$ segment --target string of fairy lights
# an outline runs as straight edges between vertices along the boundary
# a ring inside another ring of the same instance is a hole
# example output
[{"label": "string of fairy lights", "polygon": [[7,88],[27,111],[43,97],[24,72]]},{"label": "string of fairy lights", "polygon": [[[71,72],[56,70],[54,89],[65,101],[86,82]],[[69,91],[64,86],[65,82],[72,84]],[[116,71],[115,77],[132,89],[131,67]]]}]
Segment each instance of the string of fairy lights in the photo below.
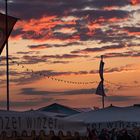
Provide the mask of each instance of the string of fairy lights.
[{"label": "string of fairy lights", "polygon": [[66,80],[60,79],[53,76],[49,76],[46,74],[39,72],[34,72],[34,70],[28,68],[16,61],[15,61],[11,58],[9,58],[13,64],[16,64],[17,66],[21,66],[21,68],[24,68],[27,72],[31,72],[33,74],[45,77],[52,80],[59,82],[62,82],[70,84],[78,84],[87,85],[92,84],[96,84],[99,82],[97,81],[93,81],[85,82],[81,82]]},{"label": "string of fairy lights", "polygon": [[[49,75],[44,73],[38,72],[34,72],[34,70],[32,69],[30,69],[16,61],[11,58],[9,58],[13,64],[17,64],[15,65],[22,67],[20,68],[24,68],[27,72],[31,72],[33,74],[38,76],[42,76],[46,78],[50,79],[54,81],[61,82],[69,84],[74,84],[83,85],[96,84],[100,83],[97,81],[93,81],[81,82],[66,80],[60,79],[53,76],[47,76]],[[111,85],[117,88],[118,89],[120,87],[126,88],[135,87],[140,87],[140,85],[136,84],[134,87],[134,85],[130,85],[123,83],[123,85],[121,84],[111,82],[107,80],[105,80],[106,85]]]}]

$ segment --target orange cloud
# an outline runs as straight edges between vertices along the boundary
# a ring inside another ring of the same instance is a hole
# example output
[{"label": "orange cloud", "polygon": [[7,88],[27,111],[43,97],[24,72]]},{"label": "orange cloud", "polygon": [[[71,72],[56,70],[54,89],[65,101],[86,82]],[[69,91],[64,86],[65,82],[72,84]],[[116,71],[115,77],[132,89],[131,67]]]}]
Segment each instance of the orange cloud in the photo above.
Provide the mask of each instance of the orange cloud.
[{"label": "orange cloud", "polygon": [[117,6],[107,6],[102,9],[110,11],[118,8]]},{"label": "orange cloud", "polygon": [[76,32],[76,31],[74,27],[63,27],[57,30],[62,33],[66,33],[70,34]]},{"label": "orange cloud", "polygon": [[[38,19],[31,19],[27,21],[19,21],[15,28],[15,32],[16,31],[18,32],[18,29],[19,31],[19,33],[16,33],[18,34],[12,36],[12,38],[16,39],[18,38],[22,38],[36,40],[41,41],[51,39],[58,39],[54,36],[53,35],[54,29],[55,27],[60,25],[60,27],[64,25],[76,25],[76,18],[75,20],[73,19],[68,21],[64,21],[60,19],[56,16],[43,16],[42,18]],[[70,29],[74,30],[74,28],[72,28]],[[66,30],[66,27],[65,28]],[[61,31],[61,28],[60,29]]]},{"label": "orange cloud", "polygon": [[44,45],[38,45],[36,49],[36,47],[32,47],[31,49],[36,50],[41,49],[50,48]]},{"label": "orange cloud", "polygon": [[118,18],[114,18],[116,17],[108,19],[109,22],[113,22],[122,21],[123,19],[123,21],[128,19],[126,18],[122,18],[124,19]]},{"label": "orange cloud", "polygon": [[[18,22],[17,26],[15,27],[18,28],[23,28],[23,31],[27,31],[32,30],[37,32],[41,30],[43,28],[51,28],[55,26],[56,24],[55,20],[54,22],[53,20],[58,17],[55,16],[45,16],[39,19],[32,19],[28,21],[22,21]],[[57,24],[60,24],[60,21],[57,21]]]},{"label": "orange cloud", "polygon": [[92,31],[90,31],[85,34],[91,37],[96,33]]},{"label": "orange cloud", "polygon": [[126,29],[125,28],[124,33],[126,33],[131,36],[132,35],[133,36],[140,35],[140,31],[137,29],[136,31],[135,27],[133,31],[133,26],[131,30],[131,27],[130,29]]},{"label": "orange cloud", "polygon": [[120,18],[112,17],[114,18],[105,19],[102,17],[100,17],[97,22],[101,23],[104,22],[117,22],[127,20],[129,18]]},{"label": "orange cloud", "polygon": [[94,34],[94,30],[98,28],[101,28],[101,25],[100,24],[104,22],[119,22],[123,20],[123,21],[126,20],[127,20],[127,18],[123,18],[122,20],[122,18],[118,18],[114,17],[112,18],[106,19],[102,17],[98,18],[100,19],[93,21],[95,22],[90,22],[87,26],[89,30],[88,34],[87,32],[86,34],[90,36],[93,36]]},{"label": "orange cloud", "polygon": [[130,35],[140,35],[140,32],[133,32],[125,31]]},{"label": "orange cloud", "polygon": [[80,36],[78,35],[74,35],[72,38],[72,40],[76,40],[74,41],[79,40],[80,40]]},{"label": "orange cloud", "polygon": [[93,36],[95,34],[94,30],[98,28],[100,28],[100,24],[99,24],[95,22],[92,22],[87,25],[87,26],[89,30],[89,32],[85,33],[89,36]]},{"label": "orange cloud", "polygon": [[140,2],[140,0],[131,0],[131,4],[134,5],[139,4]]},{"label": "orange cloud", "polygon": [[41,30],[42,29],[50,29],[56,26],[57,25],[69,24],[74,25],[77,23],[73,20],[71,21],[61,21],[61,20],[56,17],[58,16],[43,16],[42,18],[38,19],[32,19],[28,21],[22,21],[18,22],[17,26],[15,27],[18,28],[23,28],[23,31],[27,31],[32,30],[37,32]]},{"label": "orange cloud", "polygon": [[90,23],[86,26],[88,27],[90,31],[92,31],[98,28],[100,28],[100,24],[93,22],[91,23]]}]

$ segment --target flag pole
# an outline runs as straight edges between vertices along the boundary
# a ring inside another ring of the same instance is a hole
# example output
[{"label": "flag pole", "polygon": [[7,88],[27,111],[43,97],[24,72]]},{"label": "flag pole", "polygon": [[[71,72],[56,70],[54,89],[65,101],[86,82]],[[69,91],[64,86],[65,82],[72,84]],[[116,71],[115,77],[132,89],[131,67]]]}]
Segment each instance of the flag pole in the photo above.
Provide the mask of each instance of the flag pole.
[{"label": "flag pole", "polygon": [[10,108],[9,107],[9,53],[8,40],[8,2],[7,1],[9,0],[5,0],[5,11],[6,17],[5,22],[6,20],[6,39],[7,37],[6,44],[6,67],[7,73],[6,71],[7,77],[7,110],[8,112]]},{"label": "flag pole", "polygon": [[[104,110],[104,105],[105,103],[104,98],[105,100],[104,95],[103,93],[102,96],[102,107]],[[104,87],[104,77],[102,75],[101,80],[103,84]],[[103,63],[103,55],[101,55],[101,60]]]},{"label": "flag pole", "polygon": [[102,107],[104,110],[104,96],[102,96]]},{"label": "flag pole", "polygon": [[95,95],[96,94],[102,96],[102,100],[101,98],[102,102],[102,108],[104,108],[105,104],[105,98],[106,94],[105,96],[104,85],[104,74],[103,76],[104,72],[104,68],[103,55],[101,55],[101,58],[99,68],[99,73],[101,81],[99,83],[96,89]]}]

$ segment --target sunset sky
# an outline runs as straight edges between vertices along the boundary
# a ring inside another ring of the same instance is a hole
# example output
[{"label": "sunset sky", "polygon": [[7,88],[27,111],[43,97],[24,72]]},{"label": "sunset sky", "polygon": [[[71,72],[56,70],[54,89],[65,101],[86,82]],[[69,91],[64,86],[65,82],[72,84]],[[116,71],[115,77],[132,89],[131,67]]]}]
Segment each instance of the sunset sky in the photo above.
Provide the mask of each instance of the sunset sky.
[{"label": "sunset sky", "polygon": [[[11,109],[20,110],[35,109],[55,102],[74,107],[92,107],[94,106],[101,107],[101,97],[94,94],[100,78],[98,72],[100,60],[100,56],[104,54],[105,70],[104,74],[105,82],[105,89],[107,97],[105,99],[105,105],[107,106],[111,104],[118,106],[132,105],[140,102],[140,0],[9,0],[8,5],[8,11],[9,15],[16,17],[20,19],[15,26],[9,39],[10,71],[10,91]],[[6,83],[5,50],[1,54],[0,71],[0,109],[6,109]],[[4,13],[5,7],[4,0],[0,0],[0,12]]]}]

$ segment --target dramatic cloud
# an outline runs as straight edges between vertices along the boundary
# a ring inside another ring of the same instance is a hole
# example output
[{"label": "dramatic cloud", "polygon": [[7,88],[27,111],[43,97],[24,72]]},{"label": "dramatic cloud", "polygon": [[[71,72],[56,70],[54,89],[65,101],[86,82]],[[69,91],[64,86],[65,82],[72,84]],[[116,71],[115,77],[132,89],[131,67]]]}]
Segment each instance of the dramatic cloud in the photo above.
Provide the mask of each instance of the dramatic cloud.
[{"label": "dramatic cloud", "polygon": [[25,88],[21,90],[20,94],[27,95],[43,96],[45,95],[46,96],[53,95],[51,96],[60,95],[77,95],[86,94],[84,95],[89,94],[94,94],[96,89],[86,89],[72,90],[59,92],[45,91],[35,90],[37,89],[31,88]]},{"label": "dramatic cloud", "polygon": [[114,102],[118,102],[129,101],[136,100],[134,101],[139,100],[139,98],[135,96],[121,96],[117,95],[115,96],[109,96],[105,99],[108,101]]},{"label": "dramatic cloud", "polygon": [[70,61],[51,61],[48,63],[53,64],[67,64],[72,62]]},{"label": "dramatic cloud", "polygon": [[62,55],[45,55],[42,57],[43,59],[47,58],[51,58],[62,59],[69,59],[76,58],[85,57],[85,58],[89,56],[87,55],[80,55],[68,54],[64,54]]},{"label": "dramatic cloud", "polygon": [[36,53],[37,55],[37,51],[32,51],[24,52],[26,51],[23,52],[22,50],[21,52],[17,52],[17,54],[26,55],[30,55]]},{"label": "dramatic cloud", "polygon": [[37,50],[41,49],[44,49],[54,47],[64,47],[76,45],[80,45],[82,43],[74,42],[69,42],[71,43],[61,44],[45,44],[31,45],[27,46],[31,49],[39,49]]},{"label": "dramatic cloud", "polygon": [[[39,19],[32,19],[28,21],[22,21],[18,23],[16,27],[14,33],[13,31],[12,37],[16,38],[19,37],[25,39],[29,39],[42,41],[51,39],[53,40],[58,39],[63,41],[66,40],[70,41],[83,40],[91,40],[93,35],[96,36],[96,29],[101,28],[102,24],[104,25],[106,22],[106,24],[110,22],[124,21],[125,19],[129,17],[129,13],[125,11],[117,10],[108,11],[104,10],[85,10],[87,11],[72,12],[71,14],[73,18],[69,18],[71,19],[67,21],[63,20],[56,16],[52,16],[48,17],[49,16],[44,16]],[[67,25],[68,26],[73,26],[73,30],[65,31],[68,29],[64,27]],[[42,44],[41,46],[37,46],[40,47],[49,47],[49,45]],[[81,17],[87,17],[85,18],[79,18]],[[58,25],[60,29],[58,31]],[[75,20],[74,17],[77,17]]]},{"label": "dramatic cloud", "polygon": [[140,57],[140,52],[136,52],[128,51],[129,52],[117,53],[105,53],[104,56],[106,58],[121,57]]},{"label": "dramatic cloud", "polygon": [[125,27],[124,29],[128,34],[129,35],[139,35],[140,37],[140,27]]},{"label": "dramatic cloud", "polygon": [[140,0],[131,0],[131,4],[133,5],[140,4]]},{"label": "dramatic cloud", "polygon": [[[39,105],[43,103],[48,103],[52,101],[54,101],[54,99],[50,98],[40,98],[36,99],[29,99],[31,100],[27,99],[29,100],[19,101],[11,101],[10,103],[11,109],[12,107],[21,108],[27,107],[26,108],[30,107],[28,108],[33,107]],[[6,107],[6,102],[4,101],[0,101],[0,105],[2,108]]]},{"label": "dramatic cloud", "polygon": [[[105,25],[109,25],[110,23],[114,23],[123,21],[123,22],[128,19],[131,15],[131,13],[127,11],[123,10],[119,10],[119,7],[125,6],[130,4],[131,3],[127,0],[125,1],[121,0],[117,1],[113,0],[114,1],[106,0],[98,0],[100,1],[94,0],[89,1],[81,0],[70,1],[59,0],[61,1],[45,2],[43,1],[31,3],[32,2],[22,1],[21,2],[13,1],[10,5],[10,9],[12,13],[16,15],[15,13],[19,14],[19,17],[23,17],[21,21],[18,22],[12,35],[12,37],[17,38],[36,40],[41,41],[50,40],[55,40],[57,39],[63,41],[76,41],[80,40],[82,41],[98,39],[97,37],[99,33],[97,29],[100,29],[102,33],[102,29]],[[43,48],[50,47],[49,44],[42,44],[38,45],[30,45],[29,48]],[[118,7],[117,9],[107,10],[107,9],[113,7]],[[18,12],[26,7],[27,10],[22,10],[23,12],[22,13]],[[32,12],[30,11],[31,9],[38,12]],[[104,40],[103,35],[100,39],[100,40]],[[104,33],[107,37],[107,32],[104,32]],[[33,8],[30,8],[31,4]],[[19,8],[21,9],[18,11],[18,7]],[[56,45],[53,46],[57,47]]]},{"label": "dramatic cloud", "polygon": [[[122,21],[130,16],[128,11],[123,10],[119,10],[119,8],[128,5],[130,5],[130,2],[134,3],[138,3],[138,0],[134,2],[135,1],[125,0],[116,0],[118,1],[112,0],[90,0],[92,1],[78,0],[66,1],[62,0],[58,1],[53,0],[52,2],[46,1],[36,1],[32,2],[26,1],[20,1],[13,0],[13,2],[9,3],[10,6],[9,11],[14,15],[20,18],[21,18],[21,20],[17,25],[15,30],[13,33],[13,37],[15,36],[19,36],[23,38],[24,39],[37,39],[35,40],[45,39],[56,38],[64,40],[69,38],[74,39],[77,37],[82,40],[86,37],[82,37],[82,32],[80,35],[80,30],[83,29],[83,25],[85,26],[85,30],[83,31],[88,30],[84,33],[88,35],[87,36],[87,38],[91,36],[91,32],[87,31],[93,29],[94,25],[101,26],[98,24],[104,24],[107,22],[115,22],[119,20],[123,20]],[[74,29],[76,33],[74,36],[69,34],[63,34],[57,29],[64,29],[64,31],[66,27],[70,28],[70,27]],[[114,7],[118,7],[116,9],[108,10],[106,9]],[[68,17],[72,17],[68,20],[64,20],[68,18]],[[37,12],[32,12],[32,11],[36,11]],[[86,28],[86,24],[88,25]]]},{"label": "dramatic cloud", "polygon": [[34,64],[44,62],[46,62],[46,59],[42,59],[41,57],[36,56],[24,55],[23,58],[23,60],[26,60],[24,61],[22,61],[21,64]]},{"label": "dramatic cloud", "polygon": [[119,67],[111,68],[107,68],[105,69],[105,73],[119,72],[129,71],[134,70],[135,70],[134,67],[135,66],[130,64],[128,65],[127,65]]},{"label": "dramatic cloud", "polygon": [[[116,0],[92,0],[88,1],[82,0],[73,0],[69,1],[61,0],[57,1],[55,0],[51,1],[47,1],[41,0],[40,1],[34,0],[35,1],[31,0],[30,1],[24,0],[17,1],[19,0],[13,0],[13,2],[9,3],[10,11],[11,12],[19,17],[21,17],[25,19],[29,19],[31,17],[37,18],[45,14],[50,15],[57,15],[61,16],[63,15],[67,15],[72,11],[77,10],[75,11],[79,11],[87,7],[101,9],[108,7],[120,7],[132,4],[137,4],[139,0],[120,0],[114,1]],[[35,9],[33,10],[38,12],[32,12],[32,9]],[[23,12],[18,12],[16,11],[21,11]]]},{"label": "dramatic cloud", "polygon": [[86,53],[95,52],[96,53],[97,52],[109,50],[120,49],[127,47],[123,44],[119,44],[121,45],[116,45],[104,46],[100,48],[94,47],[96,48],[87,48],[83,50],[73,51],[70,53]]}]

